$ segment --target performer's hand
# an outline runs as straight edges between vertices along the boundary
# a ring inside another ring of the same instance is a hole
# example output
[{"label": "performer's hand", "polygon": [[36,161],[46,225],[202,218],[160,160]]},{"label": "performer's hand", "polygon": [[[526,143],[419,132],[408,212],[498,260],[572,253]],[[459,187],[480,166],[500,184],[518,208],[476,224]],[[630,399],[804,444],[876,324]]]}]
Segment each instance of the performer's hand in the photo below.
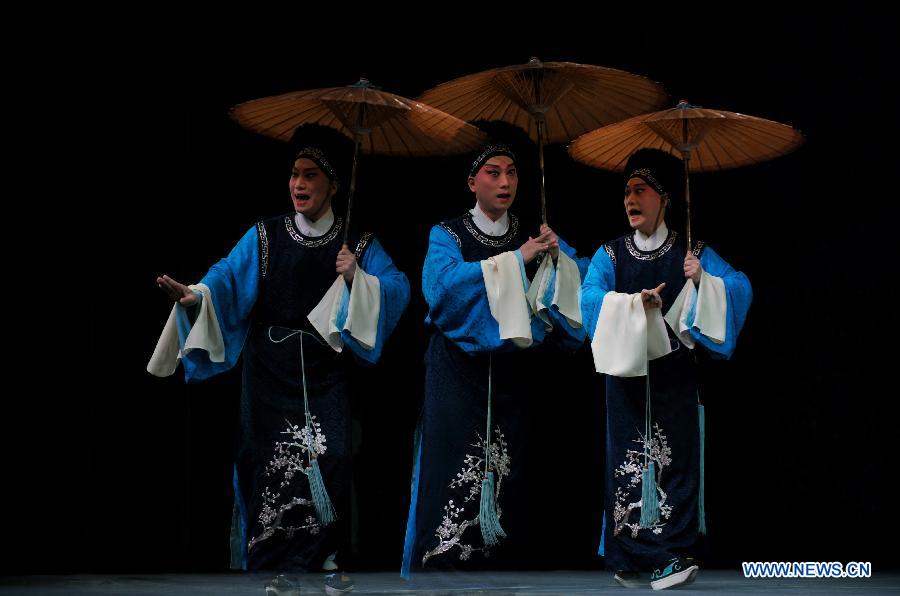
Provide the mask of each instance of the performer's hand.
[{"label": "performer's hand", "polygon": [[337,256],[336,263],[336,272],[344,277],[344,278],[347,283],[351,283],[354,277],[357,266],[357,261],[354,253],[349,250],[347,245],[343,245]]},{"label": "performer's hand", "polygon": [[548,249],[555,263],[559,255],[559,241],[558,237],[547,224],[542,224],[540,229],[541,235],[549,233],[549,243]]},{"label": "performer's hand", "polygon": [[658,286],[651,290],[645,289],[641,291],[641,299],[645,311],[651,308],[662,308],[662,300],[659,294],[665,286],[665,281]]},{"label": "performer's hand", "polygon": [[538,237],[534,238],[529,237],[528,241],[523,244],[519,249],[522,253],[523,259],[526,264],[530,263],[538,254],[547,251],[550,247],[550,235],[554,233],[548,229],[547,231],[543,231]]},{"label": "performer's hand", "polygon": [[699,284],[703,270],[699,260],[691,251],[688,251],[684,261],[684,270],[685,278],[689,278],[694,282],[695,286]]},{"label": "performer's hand", "polygon": [[186,307],[195,305],[198,301],[196,294],[188,287],[165,275],[155,279],[158,285],[172,300],[177,302]]}]

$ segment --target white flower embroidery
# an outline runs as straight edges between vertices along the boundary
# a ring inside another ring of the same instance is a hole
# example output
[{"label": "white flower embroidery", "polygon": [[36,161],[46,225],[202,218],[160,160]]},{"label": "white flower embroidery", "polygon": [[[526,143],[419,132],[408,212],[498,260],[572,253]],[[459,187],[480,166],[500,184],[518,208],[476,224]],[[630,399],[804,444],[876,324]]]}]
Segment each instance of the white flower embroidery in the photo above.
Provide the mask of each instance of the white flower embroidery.
[{"label": "white flower embroidery", "polygon": [[[276,442],[273,457],[265,469],[265,477],[274,477],[281,471],[282,477],[278,487],[279,491],[292,483],[297,472],[306,475],[306,466],[309,453],[318,456],[327,450],[325,436],[321,431],[321,424],[312,416],[311,428],[292,424],[287,420],[287,429],[280,434],[289,435],[289,440]],[[264,529],[260,534],[249,541],[248,550],[258,543],[271,537],[277,531],[282,531],[289,540],[297,530],[307,530],[312,534],[317,534],[321,528],[314,514],[308,515],[300,525],[292,526],[282,525],[284,515],[296,506],[313,507],[312,499],[294,497],[286,502],[281,502],[281,492],[273,493],[269,486],[265,486],[263,494],[263,506],[257,519]]]},{"label": "white flower embroidery", "polygon": [[[617,467],[614,473],[616,477],[629,476],[627,490],[620,486],[616,487],[616,498],[613,516],[615,522],[614,535],[618,535],[626,527],[630,529],[632,538],[636,538],[640,529],[650,529],[654,535],[659,535],[666,524],[661,521],[670,518],[673,510],[672,506],[666,503],[667,495],[661,486],[662,475],[665,468],[672,463],[671,449],[661,428],[655,422],[653,435],[649,438],[639,434],[639,438],[633,441],[642,447],[638,450],[626,450],[626,460]],[[641,527],[639,521],[630,522],[632,510],[641,509],[640,489],[645,453],[648,461],[655,461],[656,473],[656,485],[659,496],[660,520],[647,528]],[[629,502],[629,496],[636,493],[639,500]]]},{"label": "white flower embroidery", "polygon": [[[468,560],[474,551],[483,551],[487,554],[486,548],[477,548],[461,542],[464,533],[471,526],[479,525],[480,496],[483,478],[485,439],[476,433],[478,440],[473,446],[478,450],[479,455],[466,455],[462,469],[449,484],[450,489],[468,487],[469,491],[461,505],[457,506],[452,498],[444,508],[445,514],[441,524],[434,533],[440,542],[435,548],[425,553],[422,560],[423,566],[429,558],[447,552],[455,546],[460,548],[459,560]],[[510,460],[504,435],[498,426],[494,432],[496,439],[490,446],[490,458],[495,477],[495,493],[498,517],[503,516],[499,504],[499,499],[502,482],[510,473]],[[464,515],[467,507],[476,509],[472,518],[459,521],[460,516]]]}]

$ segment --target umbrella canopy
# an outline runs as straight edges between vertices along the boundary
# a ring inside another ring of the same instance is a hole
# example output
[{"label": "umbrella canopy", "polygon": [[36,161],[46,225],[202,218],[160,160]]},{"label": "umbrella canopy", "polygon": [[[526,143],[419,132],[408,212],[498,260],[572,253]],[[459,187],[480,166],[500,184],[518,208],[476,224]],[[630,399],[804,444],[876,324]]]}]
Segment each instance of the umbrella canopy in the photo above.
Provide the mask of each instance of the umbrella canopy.
[{"label": "umbrella canopy", "polygon": [[587,131],[659,108],[668,98],[662,86],[641,76],[610,68],[566,62],[543,62],[533,57],[528,63],[488,70],[443,83],[424,93],[420,100],[464,120],[502,120],[523,128],[534,141],[538,142],[538,122],[542,122],[543,141],[552,143],[566,142]]},{"label": "umbrella canopy", "polygon": [[729,169],[769,160],[791,152],[803,143],[803,134],[784,124],[743,114],[694,106],[682,100],[675,108],[644,114],[586,133],[574,141],[569,148],[570,155],[579,162],[605,170],[622,171],[630,155],[639,148],[657,148],[681,158],[689,158],[689,172],[699,172]]},{"label": "umbrella canopy", "polygon": [[360,143],[360,149],[367,154],[402,156],[450,155],[472,150],[484,142],[485,136],[476,128],[459,119],[418,101],[408,99],[376,88],[363,78],[357,84],[349,86],[298,91],[244,102],[232,108],[230,115],[236,122],[249,129],[272,138],[289,141],[297,127],[310,122],[334,128]]}]

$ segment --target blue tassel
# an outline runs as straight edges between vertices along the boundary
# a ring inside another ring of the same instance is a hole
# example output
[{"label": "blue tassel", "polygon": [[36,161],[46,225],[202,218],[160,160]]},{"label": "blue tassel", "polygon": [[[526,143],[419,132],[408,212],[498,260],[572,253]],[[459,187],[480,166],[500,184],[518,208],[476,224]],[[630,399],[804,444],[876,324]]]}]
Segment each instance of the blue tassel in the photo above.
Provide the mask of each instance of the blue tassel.
[{"label": "blue tassel", "polygon": [[485,546],[492,546],[498,543],[500,538],[505,538],[506,535],[500,524],[496,509],[494,476],[492,471],[487,471],[482,482],[479,514],[481,531]]},{"label": "blue tassel", "polygon": [[324,526],[329,524],[336,520],[336,515],[330,499],[327,493],[318,463],[316,459],[312,459],[309,466],[306,469],[313,501],[319,523]]},{"label": "blue tassel", "polygon": [[699,532],[702,536],[707,534],[705,507],[705,417],[704,406],[698,403],[699,438],[700,454],[699,493],[699,504],[698,508],[699,516]]},{"label": "blue tassel", "polygon": [[656,479],[655,462],[651,461],[646,469],[642,471],[642,498],[640,524],[641,528],[649,528],[659,521],[659,506]]}]

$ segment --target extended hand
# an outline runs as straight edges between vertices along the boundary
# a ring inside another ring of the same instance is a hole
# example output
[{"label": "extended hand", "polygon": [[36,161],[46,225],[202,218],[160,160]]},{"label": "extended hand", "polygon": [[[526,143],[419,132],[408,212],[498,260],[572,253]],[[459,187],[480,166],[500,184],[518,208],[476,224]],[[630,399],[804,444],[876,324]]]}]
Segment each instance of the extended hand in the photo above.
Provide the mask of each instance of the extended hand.
[{"label": "extended hand", "polygon": [[156,279],[158,285],[173,301],[177,302],[186,307],[195,305],[198,301],[196,294],[189,288],[166,275],[162,275]]}]

